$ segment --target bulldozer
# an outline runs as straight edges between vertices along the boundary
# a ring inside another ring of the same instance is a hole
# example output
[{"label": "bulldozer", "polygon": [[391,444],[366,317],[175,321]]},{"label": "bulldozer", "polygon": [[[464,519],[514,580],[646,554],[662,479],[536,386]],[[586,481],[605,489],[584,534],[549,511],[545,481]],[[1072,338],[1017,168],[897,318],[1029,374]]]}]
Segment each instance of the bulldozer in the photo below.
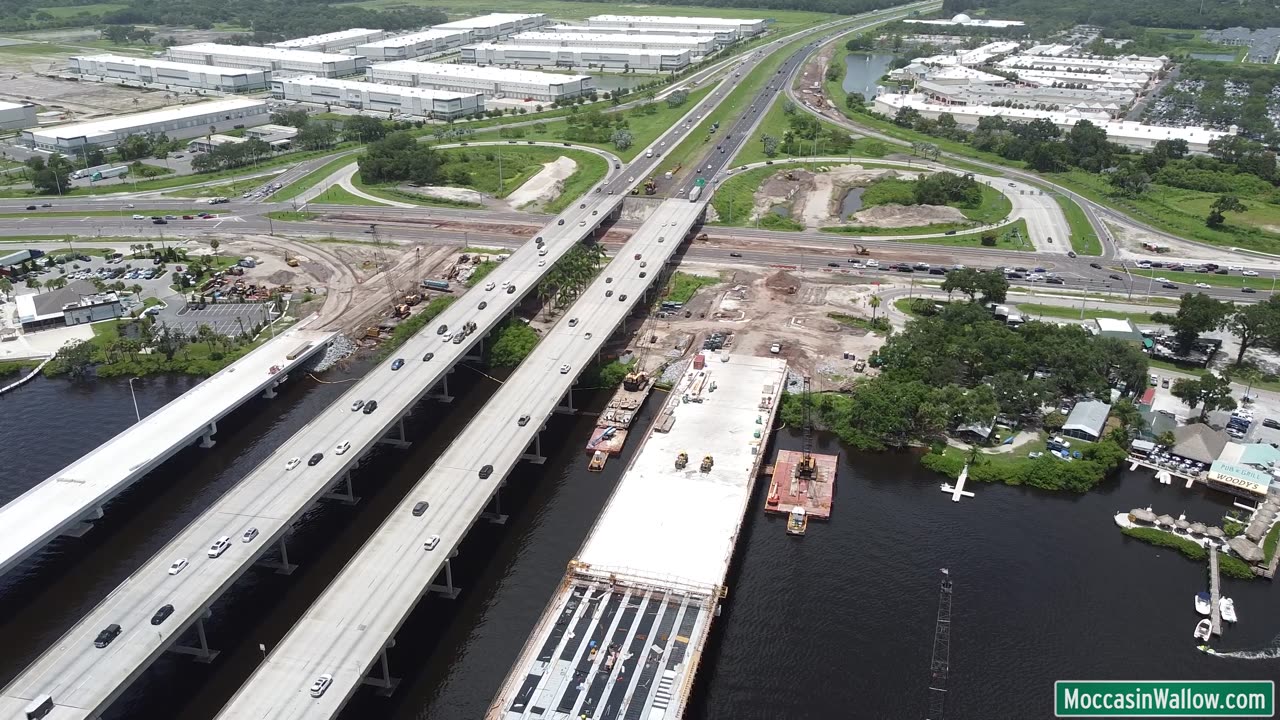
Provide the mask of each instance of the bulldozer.
[{"label": "bulldozer", "polygon": [[870,255],[869,250],[864,246],[855,243],[853,246],[855,251],[855,254],[861,256]]},{"label": "bulldozer", "polygon": [[423,299],[422,295],[414,293],[416,294],[407,294],[403,299],[404,304],[412,307],[418,305]]},{"label": "bulldozer", "polygon": [[657,185],[655,180],[652,176],[644,183],[644,195],[653,195],[656,193]]},{"label": "bulldozer", "polygon": [[410,306],[406,304],[401,304],[396,306],[392,317],[401,318],[409,317],[410,312]]},{"label": "bulldozer", "polygon": [[700,472],[710,472],[714,464],[713,457],[709,455],[703,457],[700,467]]},{"label": "bulldozer", "polygon": [[682,469],[686,467],[688,463],[688,454],[685,452],[680,452],[677,457],[675,463],[675,469]]},{"label": "bulldozer", "polygon": [[648,376],[644,371],[628,373],[624,378],[623,383],[623,388],[628,391],[638,391],[644,388],[648,383]]}]

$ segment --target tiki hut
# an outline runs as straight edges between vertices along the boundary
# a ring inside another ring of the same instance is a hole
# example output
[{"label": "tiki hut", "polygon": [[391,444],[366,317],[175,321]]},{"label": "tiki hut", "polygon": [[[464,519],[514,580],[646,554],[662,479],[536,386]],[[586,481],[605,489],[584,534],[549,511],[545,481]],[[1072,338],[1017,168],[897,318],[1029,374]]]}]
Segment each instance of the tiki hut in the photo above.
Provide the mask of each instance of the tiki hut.
[{"label": "tiki hut", "polygon": [[1237,537],[1231,539],[1228,543],[1229,547],[1238,555],[1247,562],[1255,563],[1260,562],[1265,558],[1265,554],[1257,545],[1242,537]]}]

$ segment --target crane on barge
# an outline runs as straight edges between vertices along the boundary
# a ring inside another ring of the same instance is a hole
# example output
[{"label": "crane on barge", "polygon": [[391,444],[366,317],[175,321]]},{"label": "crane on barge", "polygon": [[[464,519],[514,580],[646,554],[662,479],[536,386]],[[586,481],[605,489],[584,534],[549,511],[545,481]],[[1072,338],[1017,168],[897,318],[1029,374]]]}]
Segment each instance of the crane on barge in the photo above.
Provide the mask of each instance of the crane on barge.
[{"label": "crane on barge", "polygon": [[949,668],[950,624],[952,593],[952,582],[948,568],[941,568],[942,577],[931,665],[931,675],[929,689],[929,710],[926,720],[943,720]]}]

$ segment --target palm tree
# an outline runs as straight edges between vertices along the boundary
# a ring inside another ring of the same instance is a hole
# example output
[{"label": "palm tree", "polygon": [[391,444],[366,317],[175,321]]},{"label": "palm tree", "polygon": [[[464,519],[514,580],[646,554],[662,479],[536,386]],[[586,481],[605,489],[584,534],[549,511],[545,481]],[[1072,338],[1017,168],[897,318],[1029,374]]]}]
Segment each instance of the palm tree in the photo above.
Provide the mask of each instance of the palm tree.
[{"label": "palm tree", "polygon": [[65,277],[56,277],[49,280],[44,283],[46,289],[53,290],[61,289],[67,285],[67,281]]},{"label": "palm tree", "polygon": [[[216,238],[210,239],[210,246],[214,254],[215,258],[217,257],[220,241]],[[215,262],[216,265],[216,259]]]},{"label": "palm tree", "polygon": [[42,284],[37,278],[33,277],[29,277],[25,283],[26,287],[36,290],[37,295]]},{"label": "palm tree", "polygon": [[881,301],[878,295],[871,295],[868,301],[869,306],[873,309],[873,316],[872,321],[874,322],[876,318],[877,308],[881,306]]},{"label": "palm tree", "polygon": [[0,277],[0,293],[3,293],[7,301],[11,295],[13,287],[12,281],[5,277]]}]

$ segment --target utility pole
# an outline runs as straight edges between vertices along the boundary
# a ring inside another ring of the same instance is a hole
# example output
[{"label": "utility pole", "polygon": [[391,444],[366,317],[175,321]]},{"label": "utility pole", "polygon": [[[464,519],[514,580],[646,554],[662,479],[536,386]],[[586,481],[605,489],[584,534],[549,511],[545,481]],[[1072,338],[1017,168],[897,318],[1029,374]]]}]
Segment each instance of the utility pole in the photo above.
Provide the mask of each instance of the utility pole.
[{"label": "utility pole", "polygon": [[926,720],[943,720],[949,668],[950,623],[952,592],[952,584],[948,569],[942,568],[943,577],[941,584],[933,650],[929,691],[929,711]]}]

